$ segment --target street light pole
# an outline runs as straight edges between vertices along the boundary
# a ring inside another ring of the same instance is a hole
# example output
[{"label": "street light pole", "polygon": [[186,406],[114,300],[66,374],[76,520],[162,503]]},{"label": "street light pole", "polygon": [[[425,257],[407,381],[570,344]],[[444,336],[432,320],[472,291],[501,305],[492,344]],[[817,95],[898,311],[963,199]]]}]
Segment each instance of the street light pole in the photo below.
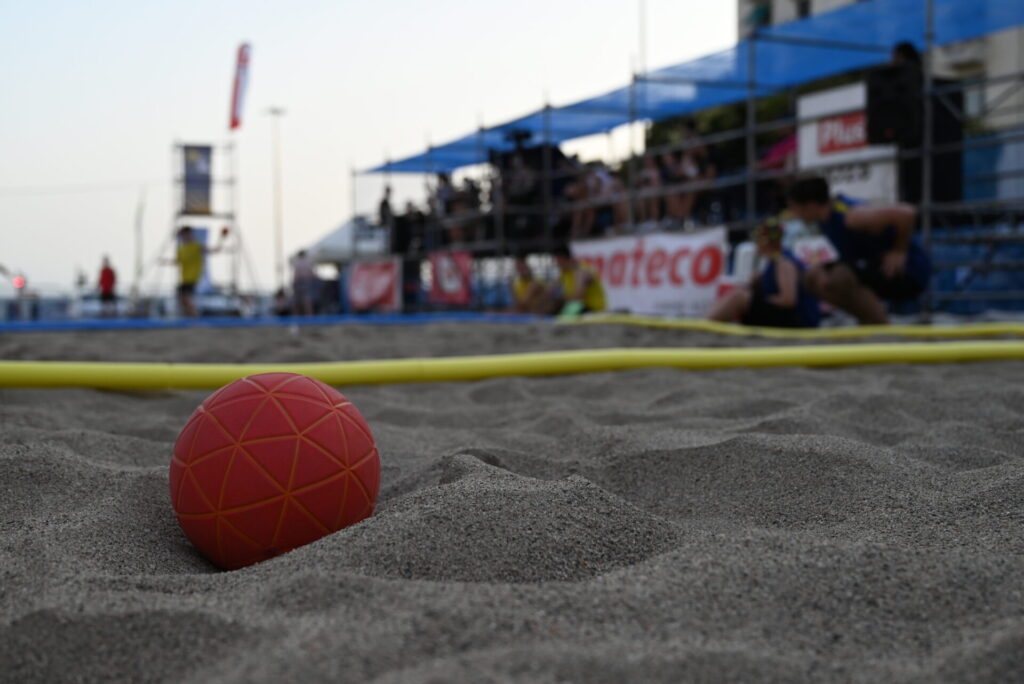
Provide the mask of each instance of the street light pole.
[{"label": "street light pole", "polygon": [[281,164],[279,130],[279,118],[285,114],[285,110],[280,107],[270,107],[265,111],[271,117],[272,131],[273,178],[275,249],[275,266],[277,286],[280,290],[285,285],[284,264],[283,231],[281,187]]},{"label": "street light pole", "polygon": [[638,68],[636,71],[642,74],[646,74],[647,60],[647,12],[645,0],[639,0],[638,13]]}]

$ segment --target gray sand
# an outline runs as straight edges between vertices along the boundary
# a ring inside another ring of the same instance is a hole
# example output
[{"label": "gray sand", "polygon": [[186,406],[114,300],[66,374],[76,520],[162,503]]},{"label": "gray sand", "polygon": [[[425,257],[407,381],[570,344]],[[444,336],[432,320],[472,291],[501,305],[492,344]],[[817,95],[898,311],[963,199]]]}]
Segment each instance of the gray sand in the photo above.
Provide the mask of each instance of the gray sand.
[{"label": "gray sand", "polygon": [[[240,571],[220,573],[194,552],[176,524],[167,496],[167,463],[176,433],[206,392],[115,393],[86,390],[0,390],[0,681],[380,682],[527,681],[1022,681],[1024,670],[1024,363],[696,372],[653,370],[539,379],[499,379],[474,383],[341,388],[366,416],[382,452],[382,489],[375,517],[284,556]],[[285,330],[218,330],[0,336],[1,358],[218,361],[296,361],[589,347],[735,344],[735,340],[685,333],[631,329],[441,325],[418,328],[319,328],[291,337]]]}]

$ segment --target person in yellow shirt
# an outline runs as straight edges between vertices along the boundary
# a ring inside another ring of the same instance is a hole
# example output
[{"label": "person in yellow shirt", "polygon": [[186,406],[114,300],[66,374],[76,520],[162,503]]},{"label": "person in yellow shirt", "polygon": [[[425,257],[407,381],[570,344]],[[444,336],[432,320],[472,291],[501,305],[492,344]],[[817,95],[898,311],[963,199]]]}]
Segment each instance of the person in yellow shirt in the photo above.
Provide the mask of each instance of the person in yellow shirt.
[{"label": "person in yellow shirt", "polygon": [[512,291],[514,303],[514,310],[519,313],[548,314],[552,313],[552,300],[549,286],[536,278],[527,261],[526,254],[519,254],[515,260],[516,277],[512,284]]},{"label": "person in yellow shirt", "polygon": [[590,265],[573,258],[567,245],[562,245],[554,249],[553,254],[560,273],[559,282],[560,298],[563,314],[573,314],[604,311],[606,307],[606,297],[599,273]]},{"label": "person in yellow shirt", "polygon": [[[215,248],[208,248],[196,241],[193,229],[189,226],[183,226],[178,232],[178,244],[175,259],[171,262],[179,267],[179,284],[177,290],[178,303],[187,317],[197,317],[197,312],[194,300],[195,290],[204,270],[205,260],[206,255],[220,251],[222,244]],[[222,232],[222,243],[227,234]]]}]

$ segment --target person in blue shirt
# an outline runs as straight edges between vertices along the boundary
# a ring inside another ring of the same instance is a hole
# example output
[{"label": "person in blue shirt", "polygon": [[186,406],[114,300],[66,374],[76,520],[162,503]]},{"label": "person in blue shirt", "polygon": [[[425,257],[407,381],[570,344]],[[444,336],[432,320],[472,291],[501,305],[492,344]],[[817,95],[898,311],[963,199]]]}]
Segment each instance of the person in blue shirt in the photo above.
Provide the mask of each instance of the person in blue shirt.
[{"label": "person in blue shirt", "polygon": [[825,301],[849,313],[865,324],[883,324],[888,322],[887,302],[914,300],[926,289],[930,274],[930,260],[914,234],[917,218],[917,209],[907,204],[867,205],[843,196],[832,198],[827,180],[812,177],[799,180],[791,186],[788,199],[790,212],[805,223],[816,224],[835,250],[834,258],[828,263],[812,268],[807,275],[806,282],[811,291]]},{"label": "person in blue shirt", "polygon": [[711,320],[726,322],[740,321],[747,325],[790,328],[817,327],[820,318],[819,301],[812,295],[803,282],[804,267],[792,253],[782,248],[783,229],[777,219],[769,219],[754,230],[752,236],[760,255],[767,259],[767,266],[746,286],[742,286],[732,291],[716,304],[710,316]]}]

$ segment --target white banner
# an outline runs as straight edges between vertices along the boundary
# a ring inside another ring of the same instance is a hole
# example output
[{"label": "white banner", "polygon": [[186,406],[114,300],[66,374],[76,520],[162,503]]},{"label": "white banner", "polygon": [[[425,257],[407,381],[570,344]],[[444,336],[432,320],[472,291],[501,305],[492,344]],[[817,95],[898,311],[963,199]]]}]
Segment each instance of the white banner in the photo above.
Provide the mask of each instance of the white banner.
[{"label": "white banner", "polygon": [[718,295],[725,271],[728,246],[725,228],[714,228],[694,233],[654,233],[636,236],[574,242],[571,247],[574,256],[593,265],[600,274],[606,293],[608,310],[647,314],[698,317],[706,316]]}]

